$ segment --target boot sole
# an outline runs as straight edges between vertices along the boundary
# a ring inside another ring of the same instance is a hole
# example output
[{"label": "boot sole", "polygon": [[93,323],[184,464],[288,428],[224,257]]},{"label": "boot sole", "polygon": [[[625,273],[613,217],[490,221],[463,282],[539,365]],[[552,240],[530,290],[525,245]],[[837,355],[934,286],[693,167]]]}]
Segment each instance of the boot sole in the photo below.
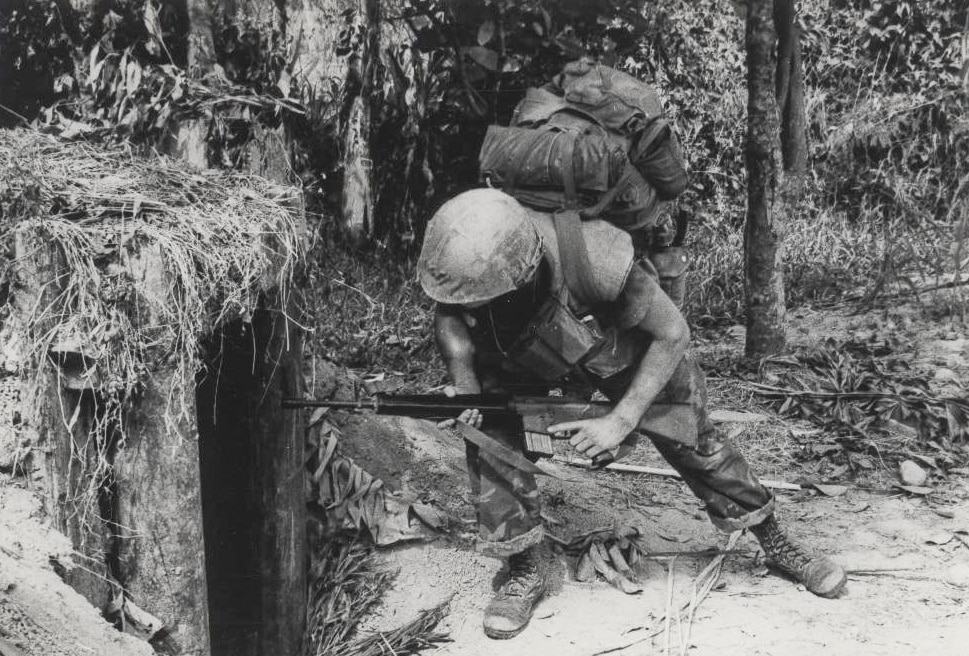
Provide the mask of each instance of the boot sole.
[{"label": "boot sole", "polygon": [[518,635],[528,626],[534,614],[534,611],[538,604],[542,602],[546,597],[547,593],[547,585],[542,591],[539,597],[532,603],[531,610],[527,617],[520,627],[515,629],[503,630],[483,625],[484,634],[489,638],[497,640],[503,640],[512,638]]},{"label": "boot sole", "polygon": [[814,594],[823,598],[837,598],[845,588],[848,581],[847,576],[843,576],[838,582],[838,583],[829,590],[813,592]]},{"label": "boot sole", "polygon": [[774,572],[783,578],[797,584],[804,585],[805,589],[817,596],[824,598],[837,598],[846,587],[848,580],[846,575],[841,578],[836,585],[829,589],[816,591],[809,588],[794,574],[788,570],[777,565],[769,561],[767,564],[768,569]]},{"label": "boot sole", "polygon": [[484,631],[485,635],[489,638],[497,640],[503,640],[513,638],[522,632],[527,627],[528,623],[527,621],[523,626],[515,630],[505,631],[494,629],[485,628]]}]

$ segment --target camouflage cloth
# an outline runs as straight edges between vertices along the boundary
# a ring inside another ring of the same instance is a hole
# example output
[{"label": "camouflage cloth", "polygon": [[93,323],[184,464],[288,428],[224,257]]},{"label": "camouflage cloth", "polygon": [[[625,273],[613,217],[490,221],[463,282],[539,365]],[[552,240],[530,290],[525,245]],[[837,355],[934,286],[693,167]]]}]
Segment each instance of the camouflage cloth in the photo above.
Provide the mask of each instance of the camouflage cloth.
[{"label": "camouflage cloth", "polygon": [[[657,400],[661,402],[688,403],[693,406],[699,427],[697,445],[690,447],[672,440],[652,439],[658,450],[704,504],[712,522],[723,530],[730,531],[758,524],[774,512],[774,502],[771,493],[759,483],[741,454],[710,421],[706,408],[707,394],[704,376],[692,356],[686,354]],[[538,487],[534,477],[468,445],[467,450],[468,469],[478,509],[479,533],[478,550],[488,555],[502,557],[518,552],[541,541],[543,535]],[[497,429],[488,429],[488,434],[511,448],[522,449],[521,422],[511,422]],[[629,380],[603,381],[602,392],[616,400],[622,395]],[[635,434],[626,440],[629,446],[645,435]]]},{"label": "camouflage cloth", "polygon": [[[544,535],[540,513],[540,497],[535,475],[523,471],[481,450],[473,444],[466,442],[466,453],[472,493],[477,507],[479,536],[477,547],[480,552],[493,557],[506,557],[540,543]],[[488,428],[487,433],[508,448],[522,450],[522,424],[520,419],[512,418],[501,426]]]}]

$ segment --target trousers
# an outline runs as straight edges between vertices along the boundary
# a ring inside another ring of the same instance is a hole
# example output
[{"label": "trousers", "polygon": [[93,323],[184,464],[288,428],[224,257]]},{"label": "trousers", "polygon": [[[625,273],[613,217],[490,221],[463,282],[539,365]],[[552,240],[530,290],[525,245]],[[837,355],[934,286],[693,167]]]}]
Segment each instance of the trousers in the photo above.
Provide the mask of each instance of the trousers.
[{"label": "trousers", "polygon": [[[692,356],[688,353],[681,361],[657,400],[675,403],[689,403],[697,418],[698,433],[695,445],[690,446],[674,440],[650,437],[659,452],[680,475],[689,488],[704,504],[711,521],[722,530],[731,531],[759,524],[774,512],[774,499],[770,491],[759,483],[742,454],[712,423],[707,412],[707,392],[704,376]],[[478,521],[478,550],[486,555],[506,557],[538,544],[544,537],[539,489],[535,476],[520,470],[467,443],[467,461],[472,493],[476,502]],[[487,430],[488,434],[509,448],[522,450],[522,421],[513,419]],[[600,389],[610,399],[619,398],[625,390],[625,383],[604,381]],[[634,435],[632,442],[646,436]]]}]

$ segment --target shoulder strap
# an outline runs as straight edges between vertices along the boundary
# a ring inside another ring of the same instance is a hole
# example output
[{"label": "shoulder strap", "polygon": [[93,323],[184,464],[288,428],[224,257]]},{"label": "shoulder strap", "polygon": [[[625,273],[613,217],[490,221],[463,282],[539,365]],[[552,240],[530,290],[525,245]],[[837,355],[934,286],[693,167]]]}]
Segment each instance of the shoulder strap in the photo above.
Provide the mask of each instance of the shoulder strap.
[{"label": "shoulder strap", "polygon": [[600,197],[599,201],[594,206],[581,210],[581,217],[589,219],[598,217],[604,210],[608,208],[637,172],[631,163],[627,162],[624,168],[623,173],[614,185]]},{"label": "shoulder strap", "polygon": [[533,131],[523,130],[522,138],[528,141],[521,146],[517,155],[509,165],[506,178],[502,184],[502,188],[505,193],[513,196],[517,178],[521,168],[538,138],[539,133],[537,130]]},{"label": "shoulder strap", "polygon": [[579,212],[573,209],[558,210],[554,215],[554,225],[558,246],[560,262],[567,287],[572,295],[582,304],[591,305],[598,299],[592,284],[592,270],[585,241],[581,231]]},{"label": "shoulder strap", "polygon": [[[578,198],[574,167],[575,134],[567,131],[557,131],[557,137],[563,140],[563,159],[562,174],[565,200],[564,209],[574,209],[578,207]],[[527,140],[519,148],[519,152],[508,168],[507,179],[503,181],[502,187],[505,193],[514,196],[516,182],[522,166],[529,155],[543,128],[539,128],[532,131],[524,131],[522,137]]]}]

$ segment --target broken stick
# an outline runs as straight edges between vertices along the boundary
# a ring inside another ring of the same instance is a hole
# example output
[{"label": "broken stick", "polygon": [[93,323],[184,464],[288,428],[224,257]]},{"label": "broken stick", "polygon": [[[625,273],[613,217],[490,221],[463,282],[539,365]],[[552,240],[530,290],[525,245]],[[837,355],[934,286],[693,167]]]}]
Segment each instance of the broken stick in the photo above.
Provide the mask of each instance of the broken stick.
[{"label": "broken stick", "polygon": [[[601,468],[603,469],[621,472],[648,474],[676,478],[681,478],[680,474],[672,469],[657,468],[638,465],[618,463],[613,462]],[[767,488],[797,491],[803,489],[800,485],[783,481],[763,480],[759,482]],[[591,466],[591,459],[567,457],[556,455],[552,460],[574,466],[587,467]]]}]

